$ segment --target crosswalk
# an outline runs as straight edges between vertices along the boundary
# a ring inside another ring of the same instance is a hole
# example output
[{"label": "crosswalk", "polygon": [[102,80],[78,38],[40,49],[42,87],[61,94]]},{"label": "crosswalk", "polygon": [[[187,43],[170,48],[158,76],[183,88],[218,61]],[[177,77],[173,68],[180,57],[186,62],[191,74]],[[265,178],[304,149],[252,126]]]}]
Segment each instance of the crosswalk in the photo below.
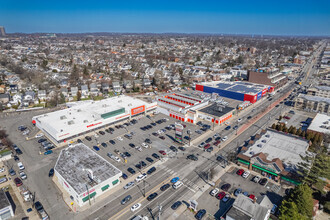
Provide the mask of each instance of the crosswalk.
[{"label": "crosswalk", "polygon": [[[188,179],[187,178],[183,178],[179,180],[183,183],[184,187],[185,186],[193,192],[195,193],[196,191],[200,190],[200,187],[199,186]],[[166,172],[174,176],[179,176],[179,174],[175,171],[163,165],[160,165],[161,168]]]},{"label": "crosswalk", "polygon": [[281,187],[280,185],[276,185],[274,184],[271,189],[273,192],[278,193],[280,191]]}]

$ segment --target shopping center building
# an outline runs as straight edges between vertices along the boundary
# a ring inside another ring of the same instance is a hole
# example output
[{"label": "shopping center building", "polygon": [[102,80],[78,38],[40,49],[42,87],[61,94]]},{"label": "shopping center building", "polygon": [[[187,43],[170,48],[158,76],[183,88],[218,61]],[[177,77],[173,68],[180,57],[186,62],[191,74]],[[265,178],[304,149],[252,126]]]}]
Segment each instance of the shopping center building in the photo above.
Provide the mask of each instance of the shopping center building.
[{"label": "shopping center building", "polygon": [[155,110],[157,107],[157,102],[149,103],[142,100],[128,96],[122,95],[98,101],[94,101],[90,100],[81,102],[72,103],[65,109],[40,115],[36,116],[32,118],[32,123],[36,125],[54,144],[59,145],[75,139],[82,135],[84,135],[101,128],[115,124],[119,122],[129,120],[139,115]]}]

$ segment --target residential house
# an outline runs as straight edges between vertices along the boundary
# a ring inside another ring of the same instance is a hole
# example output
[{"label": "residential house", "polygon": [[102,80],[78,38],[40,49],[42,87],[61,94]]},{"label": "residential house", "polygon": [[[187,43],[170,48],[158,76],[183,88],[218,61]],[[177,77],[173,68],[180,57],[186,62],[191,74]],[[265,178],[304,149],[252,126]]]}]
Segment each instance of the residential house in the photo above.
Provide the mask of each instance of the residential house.
[{"label": "residential house", "polygon": [[90,86],[90,93],[95,96],[97,96],[99,91],[98,90],[97,85],[95,83],[91,83]]},{"label": "residential house", "polygon": [[77,96],[78,91],[78,87],[71,87],[71,93],[70,91],[71,96]]},{"label": "residential house", "polygon": [[82,85],[81,88],[81,95],[82,97],[86,97],[89,96],[89,90],[87,85]]},{"label": "residential house", "polygon": [[63,94],[64,97],[68,97],[69,96],[68,89],[64,87],[63,86],[60,90],[60,93]]},{"label": "residential house", "polygon": [[18,91],[18,85],[16,84],[10,84],[9,86],[11,94],[12,93],[17,93]]},{"label": "residential house", "polygon": [[144,78],[142,82],[143,87],[145,88],[149,88],[151,86],[151,82],[148,78]]},{"label": "residential house", "polygon": [[24,96],[24,100],[27,101],[33,101],[36,97],[35,96],[35,92],[33,91],[26,91]]},{"label": "residential house", "polygon": [[108,93],[110,89],[109,87],[109,83],[103,82],[101,85],[101,89],[103,93]]},{"label": "residential house", "polygon": [[142,84],[140,79],[137,79],[133,81],[133,85],[134,89],[138,89],[137,88],[141,89],[142,88]]},{"label": "residential house", "polygon": [[132,80],[124,80],[123,83],[123,87],[124,87],[126,91],[131,91],[133,89],[133,85],[131,81]]},{"label": "residential house", "polygon": [[17,105],[22,102],[22,95],[18,93],[12,96],[12,100],[10,102],[11,105]]},{"label": "residential house", "polygon": [[112,84],[113,90],[115,92],[120,92],[121,91],[121,87],[119,82],[118,81],[114,81]]},{"label": "residential house", "polygon": [[46,91],[44,90],[39,90],[38,93],[38,99],[41,101],[45,101],[46,99]]},{"label": "residential house", "polygon": [[7,93],[3,94],[0,94],[0,102],[3,104],[7,104],[8,103],[10,99],[10,95]]},{"label": "residential house", "polygon": [[6,86],[4,85],[0,85],[0,94],[4,94],[6,90],[5,91]]}]

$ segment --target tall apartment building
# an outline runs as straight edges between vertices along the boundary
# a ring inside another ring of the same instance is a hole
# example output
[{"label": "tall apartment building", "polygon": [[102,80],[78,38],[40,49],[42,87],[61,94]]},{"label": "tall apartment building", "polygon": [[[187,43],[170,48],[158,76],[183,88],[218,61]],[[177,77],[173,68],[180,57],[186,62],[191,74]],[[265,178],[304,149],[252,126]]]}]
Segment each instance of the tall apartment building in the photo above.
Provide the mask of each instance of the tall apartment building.
[{"label": "tall apartment building", "polygon": [[248,81],[251,82],[260,84],[269,85],[273,87],[278,88],[282,86],[287,83],[288,79],[287,76],[282,73],[277,69],[265,68],[261,68],[259,69],[253,70],[249,70],[248,73]]},{"label": "tall apartment building", "polygon": [[0,37],[5,37],[6,36],[5,29],[3,26],[0,26]]}]

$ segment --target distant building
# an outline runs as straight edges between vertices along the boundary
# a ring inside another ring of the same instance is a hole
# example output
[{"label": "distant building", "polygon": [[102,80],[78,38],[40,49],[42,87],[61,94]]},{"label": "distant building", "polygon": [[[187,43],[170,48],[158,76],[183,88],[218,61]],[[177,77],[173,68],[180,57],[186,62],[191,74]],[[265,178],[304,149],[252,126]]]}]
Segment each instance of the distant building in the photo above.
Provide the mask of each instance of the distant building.
[{"label": "distant building", "polygon": [[0,37],[5,37],[6,35],[5,28],[2,26],[0,26]]},{"label": "distant building", "polygon": [[309,88],[307,91],[307,95],[317,96],[321,97],[330,98],[330,86],[314,86],[316,87]]},{"label": "distant building", "polygon": [[0,220],[6,220],[12,218],[14,215],[13,209],[6,194],[7,193],[2,190],[0,190]]},{"label": "distant building", "polygon": [[122,173],[119,169],[100,156],[84,144],[78,144],[62,150],[54,168],[56,180],[78,205],[82,206],[91,202],[94,197],[96,198],[107,192],[116,185],[119,184]]},{"label": "distant building", "polygon": [[310,132],[322,134],[330,134],[330,118],[329,116],[324,114],[320,114],[318,113],[314,118],[308,128],[307,131]]},{"label": "distant building", "polygon": [[330,102],[330,98],[328,98],[317,96],[303,94],[299,94],[297,98],[295,100],[295,107],[296,109],[308,111],[313,112],[317,112],[321,113],[328,114],[330,113],[330,107],[329,109]]},{"label": "distant building", "polygon": [[247,76],[249,82],[267,85],[277,88],[278,88],[286,84],[288,80],[287,76],[282,73],[278,70],[267,68],[262,68],[254,70],[249,70]]}]

